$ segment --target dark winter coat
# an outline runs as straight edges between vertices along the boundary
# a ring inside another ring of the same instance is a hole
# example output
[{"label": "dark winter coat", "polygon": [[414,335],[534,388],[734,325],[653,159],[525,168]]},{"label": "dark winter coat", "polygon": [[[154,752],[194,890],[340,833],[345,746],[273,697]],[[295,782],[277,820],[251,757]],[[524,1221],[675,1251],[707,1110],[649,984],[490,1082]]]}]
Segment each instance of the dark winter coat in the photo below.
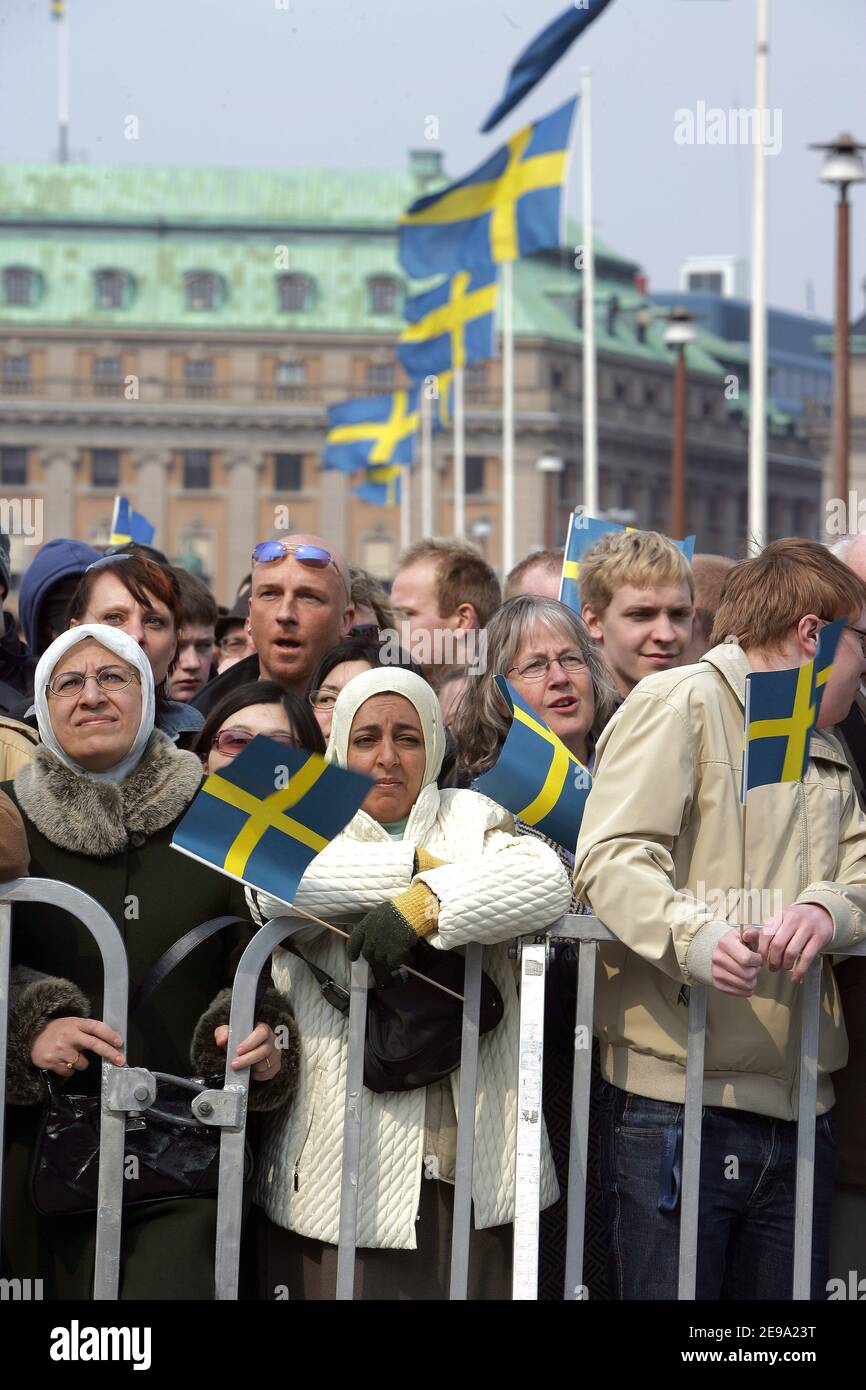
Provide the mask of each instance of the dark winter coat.
[{"label": "dark winter coat", "polygon": [[[44,745],[5,789],[21,810],[29,842],[31,875],[69,883],[89,894],[106,909],[124,936],[132,991],[166,948],[199,922],[231,912],[248,920],[242,886],[169,848],[174,828],[199,788],[202,768],[193,754],[177,750],[163,734],[155,732],[139,765],[121,785],[75,776]],[[10,1009],[8,1085],[10,1139],[6,1234],[13,1275],[46,1278],[47,1297],[88,1297],[90,1260],[79,1256],[91,1237],[92,1217],[37,1218],[24,1191],[44,1091],[41,1078],[28,1059],[33,1040],[52,1017],[102,1013],[102,967],[97,945],[78,921],[50,904],[18,904],[13,915],[13,996]],[[226,1055],[213,1044],[213,1028],[228,1020],[229,984],[236,958],[249,932],[228,929],[202,944],[168,976],[129,1027],[123,1050],[129,1063],[178,1074],[223,1072]],[[162,1204],[155,1216],[164,1223],[174,1207],[182,1228],[179,1271],[135,1268],[123,1296],[205,1297],[213,1255],[207,1232],[212,1231],[214,1203],[208,1199]],[[299,1054],[296,1029],[285,997],[270,989],[257,1008],[257,1020],[288,1028],[292,1045],[283,1051],[281,1074],[272,1083],[251,1085],[250,1109],[277,1109],[289,1101],[296,1087]],[[90,1053],[88,1071],[72,1075],[77,1090],[98,1088],[101,1062]],[[128,1222],[131,1238],[141,1237],[143,1207]],[[184,1283],[183,1260],[188,1260],[190,1278]]]}]

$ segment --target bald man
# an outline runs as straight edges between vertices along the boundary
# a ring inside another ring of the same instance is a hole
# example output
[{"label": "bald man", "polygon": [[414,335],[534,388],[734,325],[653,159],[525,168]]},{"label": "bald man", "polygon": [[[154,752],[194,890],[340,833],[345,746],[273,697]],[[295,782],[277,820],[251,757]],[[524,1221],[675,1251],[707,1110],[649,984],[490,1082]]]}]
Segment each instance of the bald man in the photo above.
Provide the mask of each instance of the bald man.
[{"label": "bald man", "polygon": [[345,557],[321,537],[312,534],[298,533],[277,537],[271,546],[278,548],[274,559],[253,559],[248,626],[256,651],[204,687],[193,704],[206,715],[217,701],[246,681],[261,679],[274,681],[285,689],[303,696],[321,659],[349,632],[355,615],[350,596],[350,577]]}]

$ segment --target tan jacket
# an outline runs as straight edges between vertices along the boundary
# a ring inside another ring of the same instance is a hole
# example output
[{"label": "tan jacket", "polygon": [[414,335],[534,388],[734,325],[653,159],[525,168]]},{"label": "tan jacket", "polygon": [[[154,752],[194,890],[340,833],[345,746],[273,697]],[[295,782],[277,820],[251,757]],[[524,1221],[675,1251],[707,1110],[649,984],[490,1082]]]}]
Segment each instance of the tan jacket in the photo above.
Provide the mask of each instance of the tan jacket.
[{"label": "tan jacket", "polygon": [[20,813],[11,798],[4,792],[0,791],[0,882],[7,882],[26,875],[29,867],[29,849],[24,824]]},{"label": "tan jacket", "polygon": [[[709,651],[700,663],[648,677],[635,688],[606,728],[598,745],[593,785],[577,843],[575,889],[624,944],[603,947],[596,1016],[604,1076],[614,1085],[652,1098],[683,1102],[687,1030],[686,983],[711,983],[711,957],[719,940],[739,918],[740,769],[742,757],[744,682],[750,666],[739,646],[724,644]],[[818,903],[829,911],[836,926],[833,941],[840,949],[863,939],[866,920],[866,826],[839,743],[825,733],[812,735],[810,760],[804,781],[757,788],[748,794],[746,865],[753,901],[763,891],[750,920],[758,921],[793,902]],[[709,988],[704,1102],[787,1119],[796,1118],[798,1077],[799,989],[787,973],[761,970],[755,994],[746,1001]],[[834,1096],[829,1074],[846,1064],[847,1040],[830,957],[824,958],[818,1088],[818,1113],[832,1107]]]},{"label": "tan jacket", "polygon": [[0,716],[0,782],[11,781],[20,769],[32,760],[39,741],[38,733],[27,725],[7,716]]}]

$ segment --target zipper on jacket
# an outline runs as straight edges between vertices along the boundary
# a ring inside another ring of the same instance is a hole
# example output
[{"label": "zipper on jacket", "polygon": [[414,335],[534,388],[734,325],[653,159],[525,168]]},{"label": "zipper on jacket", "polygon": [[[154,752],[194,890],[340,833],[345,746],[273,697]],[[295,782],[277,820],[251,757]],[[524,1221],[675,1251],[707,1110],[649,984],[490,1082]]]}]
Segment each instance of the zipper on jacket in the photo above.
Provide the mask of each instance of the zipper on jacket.
[{"label": "zipper on jacket", "polygon": [[[317,1100],[317,1087],[315,1085],[309,1121],[302,1145],[296,1157],[293,1170],[293,1188],[294,1192],[299,1192],[299,1165],[308,1141],[313,1124],[316,1110]],[[316,1074],[316,1079],[318,1082],[318,1068]]]}]

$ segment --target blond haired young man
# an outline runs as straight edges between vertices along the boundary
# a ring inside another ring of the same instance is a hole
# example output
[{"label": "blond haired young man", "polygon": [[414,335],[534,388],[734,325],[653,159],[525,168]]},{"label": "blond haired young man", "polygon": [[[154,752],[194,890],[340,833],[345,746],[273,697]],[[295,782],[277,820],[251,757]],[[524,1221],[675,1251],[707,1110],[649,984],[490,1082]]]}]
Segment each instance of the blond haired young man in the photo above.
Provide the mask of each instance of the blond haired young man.
[{"label": "blond haired young man", "polygon": [[[731,571],[717,616],[713,647],[699,663],[644,679],[609,722],[597,746],[593,787],[576,848],[575,889],[623,944],[602,947],[596,1018],[605,1094],[600,1175],[611,1236],[609,1279],[618,1298],[676,1298],[679,1166],[685,1086],[688,985],[709,984],[706,1045],[697,1284],[697,1298],[791,1298],[800,982],[820,950],[858,943],[866,926],[866,826],[840,746],[828,733],[813,733],[804,781],[757,788],[750,793],[746,861],[749,884],[781,907],[742,944],[739,938],[739,785],[742,754],[745,679],[748,672],[798,667],[813,658],[821,625],[841,616],[846,622],[819,716],[822,730],[844,717],[866,673],[866,586],[817,542],[782,539]],[[835,1161],[831,1111],[835,1098],[830,1074],[844,1065],[848,1044],[829,955],[824,961],[818,1083],[812,1298],[826,1298],[828,1233]]]},{"label": "blond haired young man", "polygon": [[612,679],[623,698],[645,677],[681,664],[692,635],[694,584],[690,566],[681,551],[667,538],[654,531],[610,532],[587,550],[580,562],[581,614],[592,637],[599,643]]}]

